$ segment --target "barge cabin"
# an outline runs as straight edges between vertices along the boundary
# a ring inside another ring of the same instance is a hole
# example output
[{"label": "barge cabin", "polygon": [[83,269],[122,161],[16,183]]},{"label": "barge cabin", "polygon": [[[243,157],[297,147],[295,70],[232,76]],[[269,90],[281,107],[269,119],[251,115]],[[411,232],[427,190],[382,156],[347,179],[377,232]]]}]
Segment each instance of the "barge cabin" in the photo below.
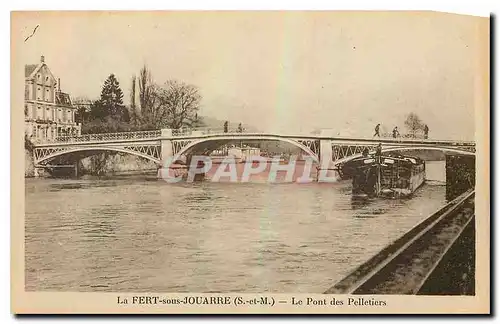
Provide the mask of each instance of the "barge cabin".
[{"label": "barge cabin", "polygon": [[341,166],[341,173],[345,176],[352,177],[352,194],[356,196],[383,197],[410,197],[425,181],[425,162],[419,158],[407,156],[395,155],[378,155],[374,154],[361,157],[348,162]]}]

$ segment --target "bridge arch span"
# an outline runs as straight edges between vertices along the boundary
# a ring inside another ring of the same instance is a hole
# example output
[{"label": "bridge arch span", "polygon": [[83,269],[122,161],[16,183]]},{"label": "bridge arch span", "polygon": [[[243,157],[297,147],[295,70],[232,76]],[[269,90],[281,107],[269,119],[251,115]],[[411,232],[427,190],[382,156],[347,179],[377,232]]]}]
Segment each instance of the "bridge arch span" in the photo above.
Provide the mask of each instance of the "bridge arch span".
[{"label": "bridge arch span", "polygon": [[[90,153],[98,151],[105,152],[114,152],[125,153],[137,156],[154,162],[160,165],[160,159],[144,153],[137,151],[129,149],[118,147],[101,147],[95,146],[97,147],[80,147],[57,151],[43,156],[35,160],[35,164],[41,164],[57,157],[82,152],[86,152]],[[89,154],[90,157],[93,154]]]},{"label": "bridge arch span", "polygon": [[[382,147],[382,153],[392,152],[399,151],[408,151],[421,150],[436,151],[440,151],[444,153],[455,153],[461,155],[475,156],[475,153],[464,149],[452,148],[448,147],[428,146],[407,146],[401,147]],[[336,165],[343,163],[348,162],[354,159],[363,156],[359,152],[358,154],[354,154],[344,158],[332,162]],[[370,151],[370,153],[374,153],[374,151]]]},{"label": "bridge arch span", "polygon": [[242,136],[220,135],[216,137],[208,137],[195,140],[191,142],[174,154],[177,158],[183,155],[194,155],[199,154],[203,155],[208,154],[224,145],[235,143],[235,144],[243,141],[275,141],[288,143],[300,149],[312,158],[314,162],[319,163],[319,158],[318,154],[305,145],[304,145],[297,140],[279,136],[265,135],[246,135]]}]

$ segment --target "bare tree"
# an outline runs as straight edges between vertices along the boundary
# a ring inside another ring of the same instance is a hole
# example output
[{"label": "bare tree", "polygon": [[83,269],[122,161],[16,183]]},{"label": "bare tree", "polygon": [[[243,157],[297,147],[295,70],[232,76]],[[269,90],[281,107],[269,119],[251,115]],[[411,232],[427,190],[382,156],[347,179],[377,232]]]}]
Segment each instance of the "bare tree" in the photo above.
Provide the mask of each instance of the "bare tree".
[{"label": "bare tree", "polygon": [[105,174],[106,170],[106,165],[108,160],[111,155],[109,152],[104,152],[91,156],[90,159],[90,174],[100,176]]},{"label": "bare tree", "polygon": [[[137,81],[138,83],[139,107],[136,107],[137,113],[137,119],[143,129],[158,129],[166,127],[176,129],[183,127],[194,127],[201,124],[202,120],[197,117],[201,99],[198,88],[192,85],[183,82],[171,80],[166,82],[163,86],[159,86],[153,81],[151,73],[145,64],[140,71]],[[135,91],[133,91],[131,101],[135,103]],[[132,84],[135,90],[135,78],[133,78]]]},{"label": "bare tree", "polygon": [[166,126],[175,129],[183,127],[191,127],[196,126],[198,119],[198,112],[200,107],[201,97],[198,87],[179,81],[171,80],[166,83],[165,86],[159,89],[159,98],[161,105],[166,109],[160,109],[161,117],[166,117]]},{"label": "bare tree", "polygon": [[138,81],[137,79],[138,85],[139,105],[136,109],[138,118],[143,129],[158,129],[167,126],[167,116],[165,103],[163,99],[164,95],[162,94],[163,90],[154,83],[151,73],[147,66],[144,65],[139,74]]},{"label": "bare tree", "polygon": [[151,72],[145,64],[141,69],[139,75],[139,102],[141,110],[143,109],[147,109],[151,102],[151,100],[154,94],[154,84],[152,80]]},{"label": "bare tree", "polygon": [[131,80],[131,84],[130,101],[130,106],[135,112],[136,106],[136,77],[137,76],[133,75]]},{"label": "bare tree", "polygon": [[140,113],[140,109],[141,108],[136,105],[136,97],[137,79],[135,75],[133,75],[131,79],[130,101],[130,113],[129,111],[130,119],[131,123],[136,127],[140,126],[142,124],[141,119]]},{"label": "bare tree", "polygon": [[75,121],[79,123],[84,123],[89,121],[90,119],[90,113],[92,106],[94,102],[86,97],[76,97],[72,99],[72,103],[75,108],[76,106]]},{"label": "bare tree", "polygon": [[423,129],[424,125],[422,121],[418,116],[416,113],[410,112],[412,113],[408,114],[404,123],[406,128],[407,128],[412,137],[416,137],[416,133],[420,130]]}]

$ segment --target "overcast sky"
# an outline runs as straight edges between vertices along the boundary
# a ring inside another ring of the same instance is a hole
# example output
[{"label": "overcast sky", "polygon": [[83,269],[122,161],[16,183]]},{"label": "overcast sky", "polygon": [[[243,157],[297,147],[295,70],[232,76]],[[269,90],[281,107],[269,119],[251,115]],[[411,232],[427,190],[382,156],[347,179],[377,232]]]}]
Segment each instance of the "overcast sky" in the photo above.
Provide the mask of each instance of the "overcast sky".
[{"label": "overcast sky", "polygon": [[162,83],[169,79],[178,79],[198,86],[203,97],[201,114],[254,125],[262,130],[287,132],[306,131],[321,128],[331,128],[342,135],[372,136],[375,123],[380,123],[389,132],[395,124],[402,128],[406,113],[415,112],[429,125],[431,137],[439,138],[474,139],[474,96],[479,45],[476,26],[478,18],[449,14],[427,13],[348,13],[314,12],[178,13],[151,13],[106,13],[25,14],[22,26],[13,31],[13,36],[24,40],[38,24],[36,34],[23,44],[18,57],[25,64],[38,63],[42,54],[55,76],[61,78],[62,89],[74,97],[98,98],[103,81],[111,72],[117,76],[128,104],[131,75],[137,74],[145,62],[152,70],[155,81]]}]

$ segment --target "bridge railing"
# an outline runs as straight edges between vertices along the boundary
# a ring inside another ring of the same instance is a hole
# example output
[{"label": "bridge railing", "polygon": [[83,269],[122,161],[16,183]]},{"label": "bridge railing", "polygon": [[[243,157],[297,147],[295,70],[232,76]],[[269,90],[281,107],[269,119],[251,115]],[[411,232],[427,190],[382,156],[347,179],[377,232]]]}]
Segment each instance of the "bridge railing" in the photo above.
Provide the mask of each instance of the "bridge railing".
[{"label": "bridge railing", "polygon": [[[55,143],[69,143],[92,142],[102,142],[120,140],[146,139],[151,138],[157,138],[161,136],[161,130],[151,130],[147,131],[122,132],[112,133],[85,134],[78,136],[60,136],[53,139],[32,139],[31,141],[36,144]],[[225,133],[223,128],[182,128],[178,129],[172,129],[172,136],[178,136],[180,137],[185,136],[200,135],[220,134]],[[228,129],[227,133],[241,133],[246,131],[244,130],[240,131],[236,129]]]},{"label": "bridge railing", "polygon": [[[162,130],[149,130],[145,131],[124,132],[112,133],[86,134],[78,136],[61,136],[54,139],[45,139],[43,140],[35,139],[30,140],[35,144],[56,143],[70,143],[93,142],[103,142],[121,140],[147,139],[158,138],[162,136]],[[446,140],[440,140],[429,138],[423,138],[423,136],[415,136],[404,134],[396,138],[382,133],[380,137],[355,137],[351,136],[347,137],[343,137],[339,135],[333,137],[332,139],[341,140],[375,141],[380,140],[383,142],[425,142],[430,143],[435,142],[446,143],[444,142],[467,145],[471,143],[466,141]],[[172,129],[172,136],[177,137],[185,137],[203,135],[236,134],[240,133],[253,134],[266,133],[253,131],[250,132],[244,129],[233,128],[226,131],[222,128],[188,128]],[[322,134],[294,134],[293,136],[300,138],[302,136],[316,138]]]},{"label": "bridge railing", "polygon": [[172,130],[172,135],[175,136],[189,136],[197,134],[200,135],[205,135],[218,134],[229,133],[233,134],[238,133],[247,133],[248,131],[244,129],[238,130],[240,129],[229,129],[226,131],[224,131],[224,128],[207,128],[201,127],[203,128],[175,129]]},{"label": "bridge railing", "polygon": [[[395,137],[394,137],[392,133],[382,133],[380,136],[380,138],[385,138],[404,139],[417,139],[421,140],[426,139],[424,135],[422,134],[417,134],[401,133]],[[375,137],[373,138],[377,138],[379,137]]]},{"label": "bridge railing", "polygon": [[60,136],[51,141],[49,140],[43,142],[47,143],[53,142],[56,143],[70,143],[103,141],[126,140],[140,139],[157,138],[161,136],[161,130],[151,130],[149,131],[123,132],[113,133],[86,134],[78,136]]}]

